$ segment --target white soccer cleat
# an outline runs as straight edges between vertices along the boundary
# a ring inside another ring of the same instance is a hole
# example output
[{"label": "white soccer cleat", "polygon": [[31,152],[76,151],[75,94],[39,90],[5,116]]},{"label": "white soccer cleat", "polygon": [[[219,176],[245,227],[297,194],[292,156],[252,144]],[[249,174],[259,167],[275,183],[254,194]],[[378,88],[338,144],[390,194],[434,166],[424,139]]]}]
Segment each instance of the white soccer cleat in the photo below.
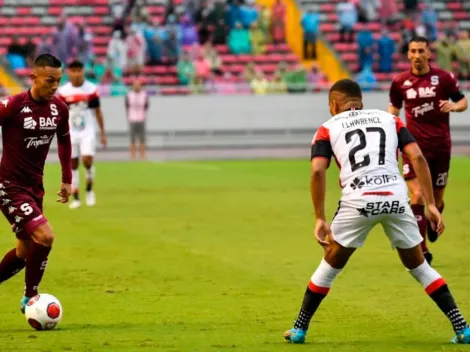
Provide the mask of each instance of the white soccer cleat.
[{"label": "white soccer cleat", "polygon": [[81,207],[81,202],[78,200],[74,200],[70,203],[69,208],[71,209],[75,209]]},{"label": "white soccer cleat", "polygon": [[90,191],[86,193],[86,202],[87,206],[94,206],[96,203],[95,195],[94,191]]}]

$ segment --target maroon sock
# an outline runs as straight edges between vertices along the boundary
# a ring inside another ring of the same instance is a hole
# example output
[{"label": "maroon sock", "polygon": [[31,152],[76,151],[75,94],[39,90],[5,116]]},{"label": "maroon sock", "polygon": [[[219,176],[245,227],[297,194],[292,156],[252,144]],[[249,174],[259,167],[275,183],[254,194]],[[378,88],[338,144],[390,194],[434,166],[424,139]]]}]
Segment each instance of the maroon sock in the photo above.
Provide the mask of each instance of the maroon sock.
[{"label": "maroon sock", "polygon": [[424,252],[428,252],[428,250],[426,242],[426,223],[425,210],[425,206],[420,204],[412,204],[411,207],[412,211],[415,216],[419,229],[419,231],[423,239],[421,243],[421,247],[423,251]]},{"label": "maroon sock", "polygon": [[6,281],[19,272],[25,267],[25,260],[17,257],[15,248],[7,252],[0,263],[0,283]]},{"label": "maroon sock", "polygon": [[25,287],[25,297],[35,297],[38,293],[38,286],[42,279],[45,270],[47,265],[47,259],[49,254],[51,250],[51,247],[47,247],[37,243],[33,242],[32,244],[26,260]]}]

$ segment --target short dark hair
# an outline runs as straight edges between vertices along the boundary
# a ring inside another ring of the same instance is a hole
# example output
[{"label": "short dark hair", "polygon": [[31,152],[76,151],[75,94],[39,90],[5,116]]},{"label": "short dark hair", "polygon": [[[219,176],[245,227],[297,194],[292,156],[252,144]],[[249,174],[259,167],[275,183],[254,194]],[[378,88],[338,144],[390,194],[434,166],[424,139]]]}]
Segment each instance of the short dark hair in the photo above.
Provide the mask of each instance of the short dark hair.
[{"label": "short dark hair", "polygon": [[335,92],[341,93],[346,95],[350,98],[357,98],[362,99],[362,92],[360,87],[358,83],[352,80],[348,79],[342,79],[333,84],[333,85],[330,89],[329,95]]},{"label": "short dark hair", "polygon": [[37,57],[34,62],[34,67],[46,67],[61,68],[62,64],[60,60],[54,56],[50,54],[42,54]]},{"label": "short dark hair", "polygon": [[67,67],[70,69],[75,69],[75,68],[79,69],[83,69],[84,67],[84,63],[78,60],[74,60],[70,62],[69,62]]},{"label": "short dark hair", "polygon": [[408,44],[411,44],[412,42],[421,43],[426,43],[427,46],[429,46],[429,41],[426,37],[420,36],[416,36],[412,37]]}]

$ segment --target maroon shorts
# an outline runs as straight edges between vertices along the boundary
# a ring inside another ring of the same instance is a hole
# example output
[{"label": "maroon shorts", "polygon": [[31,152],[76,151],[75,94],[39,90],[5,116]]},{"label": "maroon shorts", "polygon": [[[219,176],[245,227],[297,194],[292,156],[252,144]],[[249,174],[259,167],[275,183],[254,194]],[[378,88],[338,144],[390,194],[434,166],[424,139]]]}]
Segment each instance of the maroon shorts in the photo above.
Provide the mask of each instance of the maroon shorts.
[{"label": "maroon shorts", "polygon": [[[433,185],[434,188],[445,188],[447,184],[448,175],[450,167],[451,154],[450,151],[428,152],[422,151],[427,161],[431,173]],[[414,179],[416,175],[412,165],[409,160],[405,155],[402,155],[403,159],[403,173],[405,180]]]},{"label": "maroon shorts", "polygon": [[40,185],[33,187],[29,187],[0,179],[0,209],[11,225],[18,239],[28,240],[35,229],[48,221],[42,213],[43,205],[44,187]]}]

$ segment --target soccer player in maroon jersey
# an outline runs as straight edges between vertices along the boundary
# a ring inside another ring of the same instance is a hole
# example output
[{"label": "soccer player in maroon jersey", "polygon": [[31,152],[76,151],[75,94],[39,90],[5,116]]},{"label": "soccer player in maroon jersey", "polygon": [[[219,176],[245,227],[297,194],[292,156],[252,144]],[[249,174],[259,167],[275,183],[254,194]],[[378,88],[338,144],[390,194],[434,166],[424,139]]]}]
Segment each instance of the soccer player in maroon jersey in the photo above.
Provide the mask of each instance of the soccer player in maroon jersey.
[{"label": "soccer player in maroon jersey", "polygon": [[[432,174],[434,195],[438,209],[441,213],[444,208],[444,193],[447,182],[451,155],[451,140],[449,122],[449,112],[464,112],[468,106],[467,100],[461,91],[458,83],[452,74],[443,70],[430,66],[429,61],[431,55],[428,40],[423,37],[416,37],[409,42],[408,58],[411,63],[411,69],[396,76],[392,83],[390,91],[390,105],[388,111],[398,117],[404,101],[407,127],[414,137],[426,158]],[[437,241],[438,234],[426,223],[424,201],[421,188],[413,168],[407,157],[403,154],[403,172],[410,191],[411,206],[417,220],[423,240],[421,245],[427,261],[431,262],[433,258],[426,245],[426,229],[430,242]]]},{"label": "soccer player in maroon jersey", "polygon": [[0,209],[10,223],[17,238],[16,247],[7,252],[0,263],[0,282],[4,282],[25,268],[25,291],[21,303],[21,309],[24,313],[25,306],[31,298],[38,294],[38,288],[46,268],[48,256],[51,250],[54,239],[54,232],[43,213],[43,172],[45,163],[52,140],[57,135],[58,152],[62,170],[62,183],[60,187],[58,202],[67,203],[71,192],[71,143],[69,131],[69,115],[67,107],[55,94],[62,76],[61,62],[52,55],[46,54],[36,58],[31,76],[32,86],[30,90],[10,97],[0,103],[0,121],[3,137],[3,153],[0,166]]}]

